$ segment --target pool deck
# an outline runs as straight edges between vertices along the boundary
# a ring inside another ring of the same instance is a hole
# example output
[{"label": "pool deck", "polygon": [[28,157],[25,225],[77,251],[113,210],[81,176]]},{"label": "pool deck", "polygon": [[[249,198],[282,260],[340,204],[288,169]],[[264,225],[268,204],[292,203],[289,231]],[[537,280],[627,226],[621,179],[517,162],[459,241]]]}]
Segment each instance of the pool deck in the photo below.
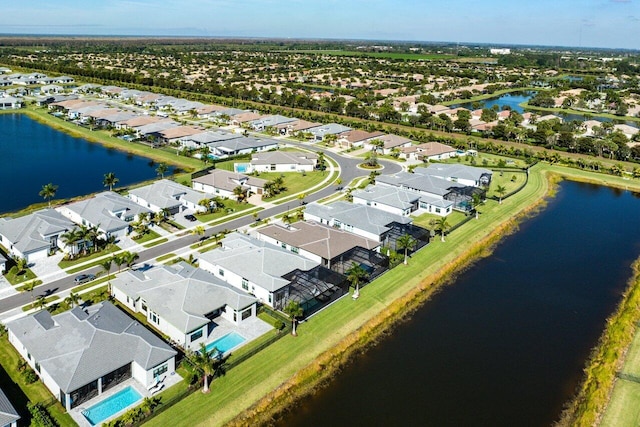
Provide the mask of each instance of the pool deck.
[{"label": "pool deck", "polygon": [[[92,427],[91,423],[86,419],[82,412],[96,404],[130,386],[132,386],[136,391],[142,395],[142,399],[138,402],[118,412],[101,423],[107,422],[120,416],[130,409],[139,405],[145,397],[150,397],[156,394],[157,390],[147,390],[137,380],[130,378],[114,387],[73,409],[69,413],[73,420],[77,423],[79,427]],[[164,378],[162,391],[182,381],[182,377],[176,373],[168,375],[163,375]]]},{"label": "pool deck", "polygon": [[211,332],[207,338],[205,344],[207,345],[224,336],[231,332],[235,332],[242,335],[246,340],[231,350],[236,349],[251,342],[252,341],[273,329],[273,327],[257,317],[253,317],[244,321],[237,325],[221,317],[219,317],[213,320],[217,325]]}]

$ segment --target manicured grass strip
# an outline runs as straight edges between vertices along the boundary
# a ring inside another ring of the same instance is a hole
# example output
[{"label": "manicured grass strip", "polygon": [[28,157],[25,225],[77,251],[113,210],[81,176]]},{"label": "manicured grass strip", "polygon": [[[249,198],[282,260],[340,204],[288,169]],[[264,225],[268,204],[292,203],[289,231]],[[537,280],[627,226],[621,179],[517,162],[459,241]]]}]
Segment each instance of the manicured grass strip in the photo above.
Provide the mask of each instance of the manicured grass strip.
[{"label": "manicured grass strip", "polygon": [[166,238],[161,238],[161,235],[156,232],[152,230],[147,230],[149,231],[140,238],[135,240],[136,243],[141,244],[145,247],[152,247],[159,244],[167,242],[169,240]]},{"label": "manicured grass strip", "polygon": [[[48,304],[52,302],[60,299],[60,297],[55,295],[45,298],[45,303]],[[34,308],[36,308],[36,302],[34,301],[35,302],[29,304],[22,307],[22,311],[28,311]]]},{"label": "manicured grass strip", "polygon": [[31,270],[27,268],[23,274],[18,275],[18,268],[14,265],[4,276],[10,284],[14,285],[14,286],[26,283],[33,279],[37,277]]},{"label": "manicured grass strip", "polygon": [[111,275],[98,278],[97,279],[79,286],[73,288],[71,292],[76,293],[83,291],[83,290],[91,288],[97,285],[108,281],[115,278],[115,274],[111,274]]},{"label": "manicured grass strip", "polygon": [[[60,403],[54,403],[55,398],[44,385],[41,381],[37,381],[31,384],[25,384],[20,374],[17,370],[18,362],[22,358],[9,342],[5,336],[0,339],[0,363],[12,381],[12,386],[18,385],[24,394],[31,402],[52,403],[47,409],[51,415],[61,427],[69,427],[76,426],[76,424],[69,415],[65,412]],[[9,393],[9,398],[14,397]]]},{"label": "manicured grass strip", "polygon": [[[111,245],[102,251],[91,253],[85,256],[81,256],[73,259],[60,261],[58,264],[59,268],[65,269],[93,260],[97,258],[101,258],[112,253],[121,250],[117,245]],[[87,266],[83,266],[79,269],[73,269],[69,270],[69,274],[70,273],[81,271],[87,268],[98,264],[104,260],[101,260],[96,263],[91,263]]]},{"label": "manicured grass strip", "polygon": [[174,253],[169,253],[164,255],[163,255],[156,258],[157,263],[158,262],[162,262],[162,261],[178,256]]},{"label": "manicured grass strip", "polygon": [[622,379],[617,379],[615,385],[610,401],[601,423],[599,427],[636,427],[640,425],[640,391],[640,384],[634,381],[630,381]]}]

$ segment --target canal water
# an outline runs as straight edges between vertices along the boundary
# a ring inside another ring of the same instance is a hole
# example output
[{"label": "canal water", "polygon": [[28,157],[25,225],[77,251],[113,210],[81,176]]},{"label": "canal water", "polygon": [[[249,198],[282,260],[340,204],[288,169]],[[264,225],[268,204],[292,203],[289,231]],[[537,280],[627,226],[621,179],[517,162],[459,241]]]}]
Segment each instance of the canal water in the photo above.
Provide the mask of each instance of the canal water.
[{"label": "canal water", "polygon": [[112,149],[71,136],[35,121],[23,114],[0,114],[0,181],[3,186],[3,195],[0,199],[0,213],[12,212],[45,200],[39,194],[44,184],[51,183],[59,186],[55,199],[68,198],[105,190],[103,184],[104,174],[113,172],[119,180],[118,186],[124,186],[150,179],[156,177],[156,165],[149,159]]},{"label": "canal water", "polygon": [[571,398],[582,377],[582,369],[605,324],[606,319],[614,310],[631,274],[630,264],[640,255],[640,222],[635,220],[640,214],[640,200],[630,193],[586,184],[562,182],[557,195],[540,214],[522,224],[518,232],[504,239],[491,256],[480,261],[424,305],[406,322],[399,325],[380,343],[352,361],[327,387],[291,410],[277,425],[286,426],[548,426],[558,419],[564,403]]}]

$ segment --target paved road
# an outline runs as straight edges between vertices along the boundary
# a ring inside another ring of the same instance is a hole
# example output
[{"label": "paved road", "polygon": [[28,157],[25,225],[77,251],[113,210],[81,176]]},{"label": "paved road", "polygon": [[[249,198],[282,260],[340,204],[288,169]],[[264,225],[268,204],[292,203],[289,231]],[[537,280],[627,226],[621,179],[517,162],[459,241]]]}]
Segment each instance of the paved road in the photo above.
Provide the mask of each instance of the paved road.
[{"label": "paved road", "polygon": [[[138,264],[168,253],[174,253],[180,249],[190,246],[199,240],[201,236],[191,235],[186,236],[146,249],[139,253]],[[355,178],[368,175],[368,171],[356,168],[358,164],[362,163],[362,159],[352,158],[338,155],[321,147],[312,147],[318,150],[325,152],[326,156],[334,160],[340,166],[340,177],[346,185]],[[42,284],[34,289],[34,296],[41,295],[48,296],[77,286],[73,281],[73,275],[65,278]],[[0,314],[21,306],[31,303],[31,295],[26,293],[20,293],[0,300]],[[252,216],[248,215],[207,229],[206,237],[226,230],[233,230],[254,222]],[[293,200],[290,204],[285,203],[260,211],[260,216],[264,218],[283,213],[289,209],[296,207],[297,201]],[[309,195],[304,199],[308,202],[316,201],[336,193],[336,186],[331,185]],[[388,174],[399,172],[402,168],[398,163],[380,160],[380,164],[385,166],[381,173]],[[101,268],[93,267],[83,272],[97,274]],[[293,144],[306,148],[310,148],[307,144]]]}]

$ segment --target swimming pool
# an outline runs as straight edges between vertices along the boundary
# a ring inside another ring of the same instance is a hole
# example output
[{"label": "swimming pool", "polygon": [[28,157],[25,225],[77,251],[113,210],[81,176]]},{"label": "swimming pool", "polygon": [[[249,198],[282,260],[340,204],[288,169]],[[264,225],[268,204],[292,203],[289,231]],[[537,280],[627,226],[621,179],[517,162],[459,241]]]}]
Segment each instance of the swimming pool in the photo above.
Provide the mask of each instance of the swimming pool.
[{"label": "swimming pool", "polygon": [[82,413],[91,425],[96,425],[109,418],[139,401],[143,397],[131,386],[128,387],[111,396],[83,411]]},{"label": "swimming pool", "polygon": [[251,165],[250,164],[242,163],[236,163],[234,164],[235,172],[238,173],[247,173]]},{"label": "swimming pool", "polygon": [[206,350],[207,352],[211,351],[214,347],[223,354],[232,349],[236,347],[242,343],[247,340],[243,336],[235,332],[231,332],[206,345]]}]

